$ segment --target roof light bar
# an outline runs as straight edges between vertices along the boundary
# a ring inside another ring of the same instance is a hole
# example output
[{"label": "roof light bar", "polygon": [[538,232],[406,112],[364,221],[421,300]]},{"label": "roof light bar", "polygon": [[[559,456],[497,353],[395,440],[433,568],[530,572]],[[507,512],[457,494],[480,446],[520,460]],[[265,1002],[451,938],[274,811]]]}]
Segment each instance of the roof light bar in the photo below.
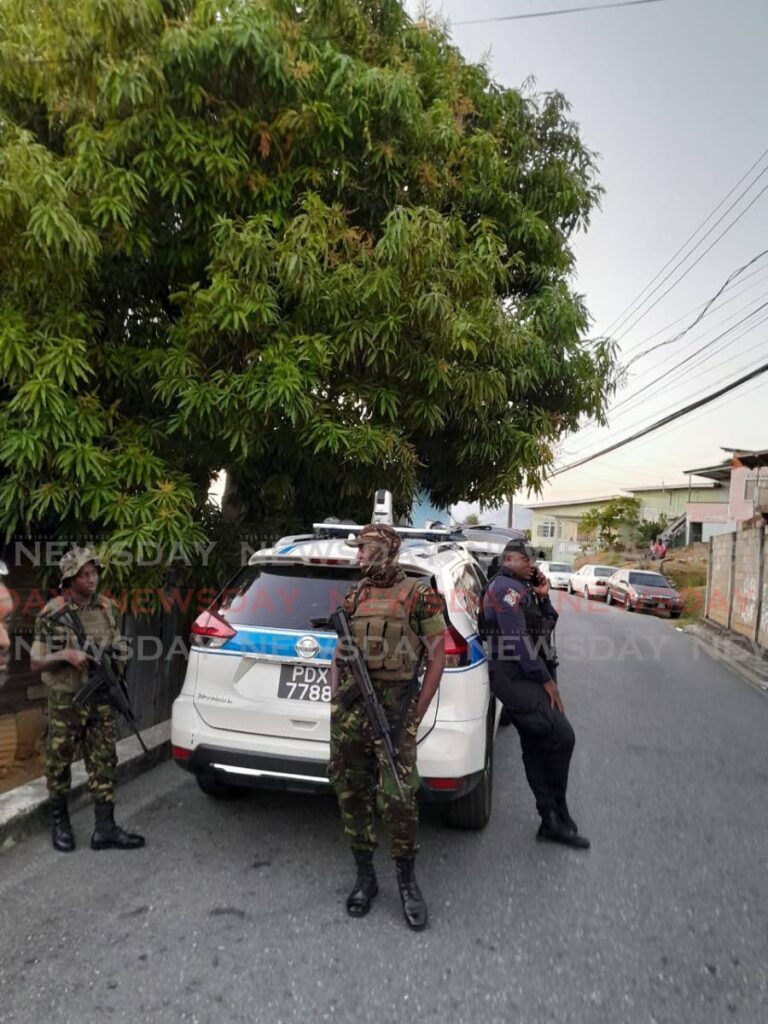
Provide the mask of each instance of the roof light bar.
[{"label": "roof light bar", "polygon": [[[453,529],[445,527],[422,528],[406,527],[391,527],[405,539],[421,539],[433,541],[448,540],[462,540],[465,534],[459,529]],[[343,537],[361,532],[367,524],[333,523],[314,523],[313,528],[317,537]]]}]

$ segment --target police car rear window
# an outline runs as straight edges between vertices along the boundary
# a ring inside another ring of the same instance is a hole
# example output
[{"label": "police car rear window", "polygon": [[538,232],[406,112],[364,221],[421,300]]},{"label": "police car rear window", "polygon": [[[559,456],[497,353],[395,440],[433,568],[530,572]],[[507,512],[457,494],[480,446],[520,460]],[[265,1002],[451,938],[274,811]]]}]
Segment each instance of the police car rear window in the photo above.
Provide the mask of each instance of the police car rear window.
[{"label": "police car rear window", "polygon": [[598,567],[593,570],[594,577],[605,578],[612,576],[616,572],[616,568],[608,568]]},{"label": "police car rear window", "polygon": [[327,617],[341,604],[352,583],[360,579],[360,571],[355,567],[333,569],[323,566],[286,565],[282,566],[248,566],[243,568],[219,595],[214,610],[232,625],[311,630],[313,618]]}]

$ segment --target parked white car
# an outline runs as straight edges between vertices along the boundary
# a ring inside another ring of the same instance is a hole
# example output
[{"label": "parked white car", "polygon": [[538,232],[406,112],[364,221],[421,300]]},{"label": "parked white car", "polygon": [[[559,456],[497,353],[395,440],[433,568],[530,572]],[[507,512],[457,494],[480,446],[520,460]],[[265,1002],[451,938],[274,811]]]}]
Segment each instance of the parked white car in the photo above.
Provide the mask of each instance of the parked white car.
[{"label": "parked white car", "polygon": [[583,566],[578,570],[572,573],[567,588],[570,594],[582,594],[588,600],[592,598],[600,598],[604,600],[606,596],[608,580],[617,572],[616,566],[608,566],[596,564],[588,564]]},{"label": "parked white car", "polygon": [[[312,620],[326,617],[340,604],[351,583],[359,578],[355,549],[345,543],[347,533],[362,528],[339,525],[318,530],[321,536],[291,538],[255,553],[192,627],[190,656],[183,688],[172,709],[172,753],[177,764],[195,774],[201,789],[213,798],[235,795],[244,786],[326,789],[330,733],[330,665],[337,635],[312,627]],[[446,668],[439,688],[421,724],[418,736],[418,763],[422,800],[446,802],[450,823],[462,828],[482,828],[491,814],[493,747],[500,707],[490,692],[486,656],[477,632],[477,605],[484,577],[471,555],[458,542],[434,542],[405,531],[399,562],[408,576],[424,577],[442,593],[446,603]]]},{"label": "parked white car", "polygon": [[572,566],[562,562],[548,561],[542,561],[537,563],[538,568],[547,579],[551,589],[567,589],[573,570]]}]

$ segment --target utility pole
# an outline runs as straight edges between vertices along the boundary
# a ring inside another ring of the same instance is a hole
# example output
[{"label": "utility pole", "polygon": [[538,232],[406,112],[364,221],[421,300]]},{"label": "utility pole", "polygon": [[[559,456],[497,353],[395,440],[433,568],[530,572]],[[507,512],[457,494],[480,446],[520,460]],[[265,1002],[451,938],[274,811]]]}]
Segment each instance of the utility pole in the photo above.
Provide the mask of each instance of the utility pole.
[{"label": "utility pole", "polygon": [[511,493],[508,497],[507,525],[508,529],[513,527],[513,496]]}]

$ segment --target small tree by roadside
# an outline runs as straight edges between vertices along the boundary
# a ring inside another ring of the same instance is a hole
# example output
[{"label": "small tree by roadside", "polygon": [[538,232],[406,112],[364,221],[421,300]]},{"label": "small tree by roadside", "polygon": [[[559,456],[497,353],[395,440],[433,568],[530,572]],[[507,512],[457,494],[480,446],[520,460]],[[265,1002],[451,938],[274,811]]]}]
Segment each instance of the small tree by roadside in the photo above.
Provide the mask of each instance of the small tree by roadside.
[{"label": "small tree by roadside", "polygon": [[619,532],[622,526],[634,527],[638,523],[640,502],[634,498],[614,498],[601,507],[593,509],[584,516],[581,521],[582,528],[595,532],[601,544],[607,547],[615,547],[619,541]]}]

